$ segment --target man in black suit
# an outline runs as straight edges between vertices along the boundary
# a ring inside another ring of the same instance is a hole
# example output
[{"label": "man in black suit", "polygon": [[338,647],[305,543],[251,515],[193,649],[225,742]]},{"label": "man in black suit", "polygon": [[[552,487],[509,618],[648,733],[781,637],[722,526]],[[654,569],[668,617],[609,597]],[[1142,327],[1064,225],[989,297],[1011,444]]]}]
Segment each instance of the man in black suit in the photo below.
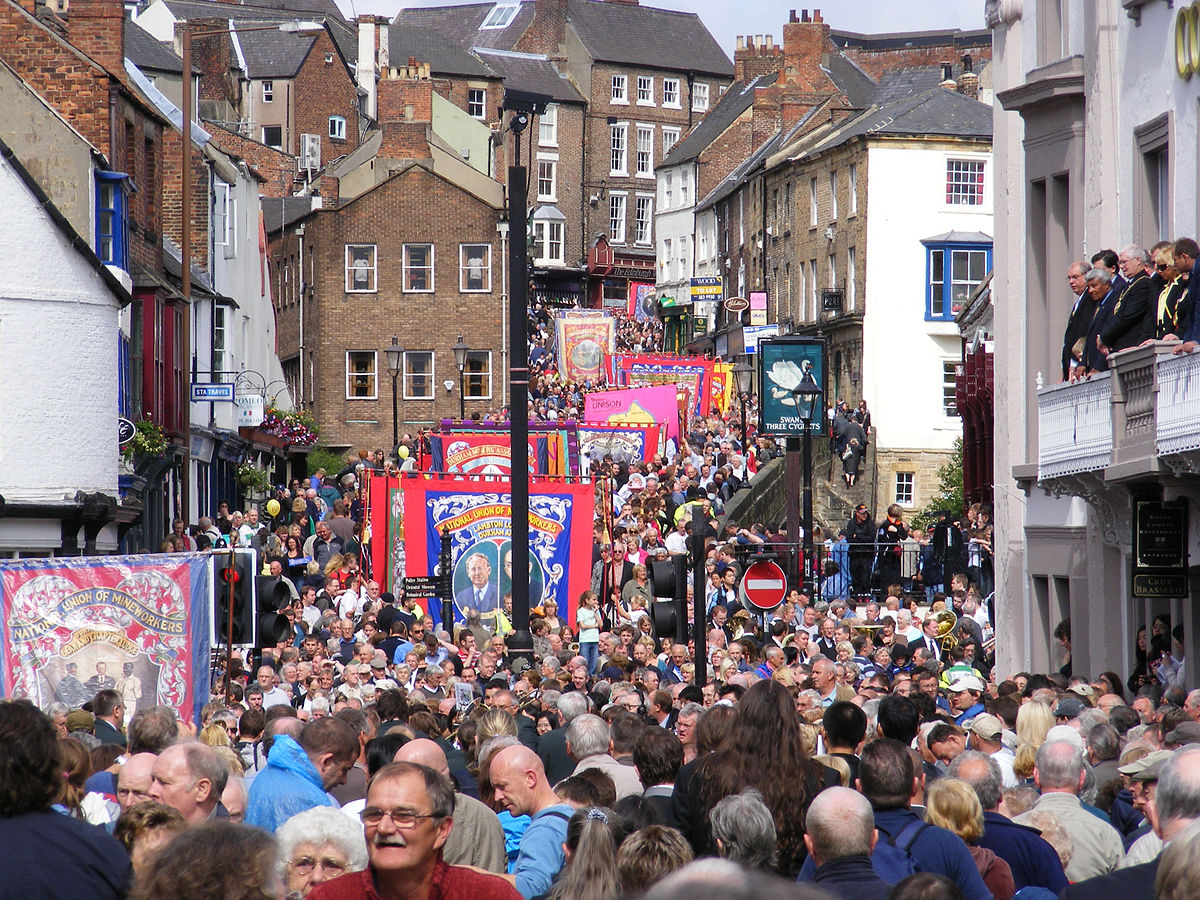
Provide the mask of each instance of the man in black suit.
[{"label": "man in black suit", "polygon": [[588,709],[587,694],[581,690],[562,695],[558,701],[559,727],[541,735],[538,741],[537,753],[543,764],[549,784],[555,784],[573,774],[576,764],[567,751],[566,742],[566,731],[571,722],[580,715],[587,713]]},{"label": "man in black suit", "polygon": [[488,557],[480,552],[476,552],[466,559],[466,571],[470,582],[469,586],[456,594],[455,599],[456,606],[464,615],[469,610],[478,610],[484,619],[494,618],[499,607],[499,599],[496,586],[491,581],[491,566]]},{"label": "man in black suit", "polygon": [[942,649],[937,637],[938,621],[935,615],[929,614],[923,624],[922,636],[909,642],[910,654],[919,648],[926,648],[929,652],[930,658],[940,662]]},{"label": "man in black suit", "polygon": [[93,700],[93,712],[95,719],[93,734],[104,744],[113,744],[123,748],[127,746],[126,736],[120,730],[123,724],[124,710],[123,700],[120,693],[113,689],[106,689],[98,692]]},{"label": "man in black suit", "polygon": [[[1198,819],[1190,813],[1200,807],[1200,746],[1188,745],[1176,752],[1173,758],[1159,763],[1158,784],[1154,797],[1147,805],[1146,813],[1156,834],[1167,844]],[[1123,900],[1155,900],[1155,881],[1161,856],[1150,862],[1118,870],[1110,874],[1086,880],[1066,887],[1059,893],[1059,900],[1081,900],[1100,897],[1119,897]],[[1145,777],[1147,769],[1138,775]]]},{"label": "man in black suit", "polygon": [[1157,296],[1146,268],[1151,264],[1146,250],[1135,245],[1129,245],[1122,249],[1119,259],[1119,265],[1127,283],[1119,294],[1111,315],[1099,334],[1101,352],[1113,353],[1136,346],[1141,337],[1141,327],[1147,311]]},{"label": "man in black suit", "polygon": [[1062,353],[1062,377],[1064,381],[1070,379],[1072,369],[1082,364],[1084,353],[1084,343],[1097,309],[1097,305],[1086,290],[1086,275],[1090,265],[1083,261],[1076,261],[1068,267],[1067,279],[1072,291],[1077,296],[1065,330]]}]

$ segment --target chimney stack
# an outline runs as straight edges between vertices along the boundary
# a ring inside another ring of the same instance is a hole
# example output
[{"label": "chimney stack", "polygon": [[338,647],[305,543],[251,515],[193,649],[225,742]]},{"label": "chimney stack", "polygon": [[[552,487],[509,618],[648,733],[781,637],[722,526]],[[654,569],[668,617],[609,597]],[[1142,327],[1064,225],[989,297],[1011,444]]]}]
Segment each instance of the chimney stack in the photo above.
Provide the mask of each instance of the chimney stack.
[{"label": "chimney stack", "polygon": [[801,10],[800,20],[796,22],[795,11],[791,12],[790,21],[783,27],[783,71],[781,81],[791,84],[799,85],[802,89],[812,91],[833,91],[834,86],[821,66],[827,62],[832,49],[829,26],[822,19],[820,10],[813,10],[811,17],[808,10]]},{"label": "chimney stack", "polygon": [[747,35],[737,37],[737,45],[735,51],[735,81],[748,82],[759,76],[779,72],[783,64],[783,50],[775,45],[772,35]]},{"label": "chimney stack", "polygon": [[564,43],[567,18],[567,0],[536,0],[532,21],[513,49],[522,52],[544,54],[552,58],[560,57],[560,46]]},{"label": "chimney stack", "polygon": [[429,158],[428,130],[432,120],[433,86],[429,74],[429,66],[410,57],[408,66],[388,68],[382,75],[378,83],[377,110],[379,126],[382,132],[382,139],[377,155],[382,158],[401,159]]},{"label": "chimney stack", "polygon": [[124,76],[124,20],[125,14],[123,0],[72,0],[68,8],[68,40],[78,49],[112,73]]},{"label": "chimney stack", "polygon": [[365,92],[362,101],[362,112],[367,118],[377,119],[377,82],[380,74],[388,65],[388,46],[389,40],[388,21],[385,16],[363,15],[356,19],[358,34],[358,58],[356,78],[357,86]]}]

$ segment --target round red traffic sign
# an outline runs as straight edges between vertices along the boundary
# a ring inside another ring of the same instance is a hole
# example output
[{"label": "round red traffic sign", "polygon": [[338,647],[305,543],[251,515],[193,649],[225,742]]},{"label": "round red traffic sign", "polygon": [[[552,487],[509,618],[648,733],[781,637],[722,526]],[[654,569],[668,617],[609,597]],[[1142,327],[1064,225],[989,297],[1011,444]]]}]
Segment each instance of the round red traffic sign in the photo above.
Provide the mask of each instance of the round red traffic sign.
[{"label": "round red traffic sign", "polygon": [[779,605],[786,596],[787,583],[785,574],[781,567],[771,560],[760,560],[751,564],[747,569],[742,580],[742,593],[748,604],[762,611],[768,611]]}]

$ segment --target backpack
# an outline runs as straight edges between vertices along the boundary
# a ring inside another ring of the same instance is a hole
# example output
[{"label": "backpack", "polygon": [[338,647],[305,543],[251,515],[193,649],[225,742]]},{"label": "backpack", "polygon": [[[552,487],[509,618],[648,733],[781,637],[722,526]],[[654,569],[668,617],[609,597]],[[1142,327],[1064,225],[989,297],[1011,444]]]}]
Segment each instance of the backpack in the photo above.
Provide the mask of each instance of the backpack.
[{"label": "backpack", "polygon": [[930,827],[929,823],[918,820],[909,823],[896,835],[878,843],[871,857],[872,865],[878,877],[894,885],[913,873],[923,871],[918,859],[911,853],[911,847],[926,828]]}]

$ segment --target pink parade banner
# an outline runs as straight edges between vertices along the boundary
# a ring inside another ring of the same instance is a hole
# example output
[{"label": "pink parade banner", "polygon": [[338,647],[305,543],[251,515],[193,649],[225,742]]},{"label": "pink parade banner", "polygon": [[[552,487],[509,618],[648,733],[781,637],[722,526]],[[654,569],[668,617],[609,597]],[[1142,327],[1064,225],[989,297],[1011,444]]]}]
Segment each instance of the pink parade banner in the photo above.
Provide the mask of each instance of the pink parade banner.
[{"label": "pink parade banner", "polygon": [[666,426],[666,438],[678,440],[680,436],[677,390],[673,384],[593,392],[585,395],[584,422],[607,424],[658,424]]}]

